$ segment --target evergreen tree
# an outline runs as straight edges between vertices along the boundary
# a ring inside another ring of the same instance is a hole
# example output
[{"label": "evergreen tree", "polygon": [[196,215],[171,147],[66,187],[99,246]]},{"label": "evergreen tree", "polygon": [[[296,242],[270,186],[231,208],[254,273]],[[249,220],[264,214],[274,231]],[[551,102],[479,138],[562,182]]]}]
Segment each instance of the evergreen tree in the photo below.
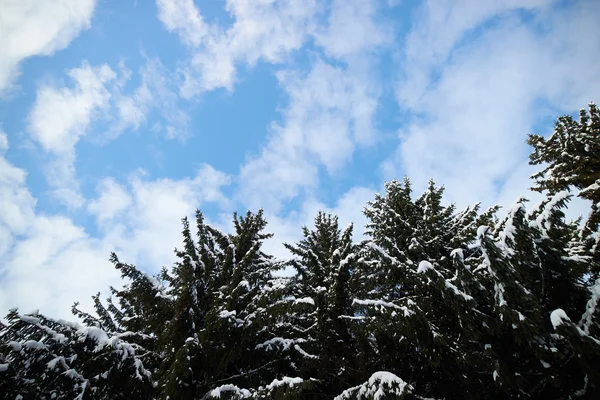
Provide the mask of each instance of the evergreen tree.
[{"label": "evergreen tree", "polygon": [[580,109],[579,122],[568,115],[559,117],[555,124],[555,131],[547,140],[539,135],[530,135],[528,141],[533,148],[530,158],[530,164],[535,165],[545,164],[543,169],[531,177],[535,180],[535,185],[532,189],[538,191],[547,191],[552,194],[575,188],[580,190],[579,196],[592,201],[592,211],[586,223],[588,231],[594,232],[598,230],[600,223],[600,111],[592,101],[589,105],[589,112],[584,109]]},{"label": "evergreen tree", "polygon": [[[442,206],[443,188],[437,188],[431,181],[426,192],[415,201],[411,199],[410,183],[406,178],[403,185],[396,180],[386,184],[386,196],[377,195],[364,211],[369,220],[367,233],[371,239],[365,244],[368,249],[365,258],[371,260],[366,269],[362,270],[360,280],[370,298],[354,299],[355,305],[360,306],[358,311],[365,315],[372,332],[373,365],[409,380],[422,395],[449,396],[465,398],[482,396],[480,388],[486,385],[486,358],[478,341],[482,327],[480,320],[486,313],[485,292],[471,272],[470,266],[477,227],[483,223],[490,223],[494,209],[479,216],[478,205],[456,214],[454,206]],[[482,296],[481,304],[475,299],[474,294]]]},{"label": "evergreen tree", "polygon": [[36,312],[24,315],[12,310],[7,317],[9,324],[0,331],[0,391],[5,398],[36,399],[114,399],[147,398],[151,396],[153,391],[151,372],[145,368],[144,362],[146,357],[145,350],[137,344],[129,341],[132,336],[139,335],[131,332],[113,333],[107,332],[96,326],[82,326],[78,324],[49,318]]},{"label": "evergreen tree", "polygon": [[272,236],[263,232],[266,225],[262,210],[256,214],[247,213],[245,217],[234,216],[235,233],[227,235],[205,224],[201,212],[197,213],[198,244],[193,242],[188,223],[184,219],[184,251],[176,251],[179,258],[171,274],[164,272],[164,278],[169,284],[169,294],[174,297],[175,316],[167,325],[163,341],[167,347],[161,382],[162,398],[194,398],[207,394],[222,382],[239,387],[255,387],[271,382],[256,372],[267,363],[256,348],[257,337],[261,328],[261,308],[259,304],[263,290],[277,265],[261,250],[262,242]]},{"label": "evergreen tree", "polygon": [[[304,227],[301,241],[286,245],[292,259],[277,261],[262,251],[264,241],[270,239],[262,211],[233,217],[233,232],[228,235],[206,224],[200,211],[196,212],[194,237],[187,219],[183,220],[183,245],[172,268],[152,277],[111,255],[111,261],[126,283],[120,289],[110,288],[110,297],[103,302],[99,294],[93,295],[94,311],[89,313],[72,306],[79,323],[56,320],[35,312],[25,316],[12,309],[5,323],[0,322],[0,391],[6,398],[39,399],[281,399],[320,398],[326,399],[523,398],[597,398],[600,394],[600,233],[600,112],[594,104],[580,113],[579,122],[568,116],[559,118],[551,138],[530,135],[531,163],[545,168],[534,176],[536,190],[547,193],[547,199],[528,213],[525,199],[519,199],[502,220],[496,219],[497,206],[481,214],[478,204],[461,211],[443,203],[443,189],[430,182],[424,194],[413,199],[409,180],[387,182],[385,194],[376,196],[363,211],[369,220],[366,240],[359,244],[352,242],[352,225],[342,230],[336,217],[319,211],[311,229]],[[564,215],[572,188],[594,203],[588,219],[567,222]],[[274,276],[275,271],[291,266],[297,274],[290,277]]]},{"label": "evergreen tree", "polygon": [[295,245],[285,244],[294,257],[289,263],[296,271],[298,275],[292,280],[293,296],[288,299],[292,304],[294,313],[290,317],[290,321],[295,328],[295,346],[302,356],[300,360],[302,377],[318,382],[315,397],[328,398],[339,393],[361,377],[360,366],[357,361],[357,343],[348,326],[347,318],[351,316],[352,286],[352,276],[359,263],[359,246],[352,242],[352,224],[342,231],[338,227],[338,218],[320,211],[315,219],[315,227],[313,231],[303,227],[303,239]]},{"label": "evergreen tree", "polygon": [[[590,103],[589,110],[581,109],[578,122],[569,116],[558,117],[554,132],[547,140],[538,135],[530,135],[528,142],[533,148],[529,163],[534,165],[545,164],[543,169],[532,177],[537,181],[534,190],[547,192],[551,196],[565,190],[579,189],[578,196],[592,201],[592,210],[582,229],[576,222],[567,227],[556,224],[557,213],[544,218],[545,211],[536,216],[536,224],[549,245],[543,252],[553,255],[543,260],[543,266],[550,274],[550,288],[543,291],[547,296],[544,302],[546,315],[553,308],[551,322],[557,333],[556,340],[561,346],[558,356],[562,358],[562,365],[574,371],[570,379],[565,379],[563,385],[575,396],[592,396],[598,393],[597,359],[600,352],[600,342],[597,338],[600,332],[598,304],[600,283],[600,194],[600,113],[595,103]],[[549,203],[560,204],[567,196],[558,194]],[[579,323],[572,322],[568,315],[580,315]],[[582,291],[588,292],[582,301]],[[539,219],[546,219],[546,223],[540,223]],[[582,387],[578,391],[573,387]],[[563,242],[569,240],[568,246]]]},{"label": "evergreen tree", "polygon": [[542,321],[542,316],[536,297],[525,285],[523,271],[533,267],[531,251],[532,241],[523,200],[519,200],[496,229],[482,228],[479,233],[482,256],[481,264],[476,270],[481,272],[480,280],[493,295],[492,320],[487,322],[490,334],[487,339],[488,352],[492,357],[494,364],[493,379],[501,393],[510,398],[517,398],[539,392],[545,387],[545,374],[539,371],[543,368],[539,360],[547,360],[550,352]]}]

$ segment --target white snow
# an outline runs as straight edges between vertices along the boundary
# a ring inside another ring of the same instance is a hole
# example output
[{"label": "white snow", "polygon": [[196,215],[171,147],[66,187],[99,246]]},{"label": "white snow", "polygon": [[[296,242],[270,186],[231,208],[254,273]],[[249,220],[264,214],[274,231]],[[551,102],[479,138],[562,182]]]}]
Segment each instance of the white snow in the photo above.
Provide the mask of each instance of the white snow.
[{"label": "white snow", "polygon": [[226,318],[235,317],[237,313],[235,310],[232,311],[224,310],[220,312],[219,317],[222,318]]},{"label": "white snow", "polygon": [[357,399],[355,400],[365,399],[382,400],[391,395],[401,396],[412,391],[412,387],[407,383],[397,376],[387,371],[381,371],[373,373],[368,381],[358,386],[353,387],[346,390],[334,398],[334,400]]},{"label": "white snow", "polygon": [[24,348],[25,347],[31,349],[43,349],[47,347],[42,343],[38,341],[34,340],[28,340],[23,343]]},{"label": "white snow", "polygon": [[315,305],[314,301],[313,299],[309,297],[304,297],[306,298],[296,299],[294,300],[294,304],[299,304],[303,303],[308,304]]},{"label": "white snow", "polygon": [[494,370],[493,373],[493,378],[495,382],[499,376],[498,372],[496,371],[498,370]]},{"label": "white snow", "polygon": [[68,377],[74,379],[80,376],[74,369],[67,369],[63,374]]},{"label": "white snow", "polygon": [[600,190],[600,180],[596,180],[596,182],[585,188],[580,191],[579,195],[583,194],[587,194],[587,192],[596,191],[596,190]]},{"label": "white snow", "polygon": [[40,323],[40,319],[39,318],[28,316],[23,315],[19,316],[20,319],[21,320],[27,323],[35,325]]},{"label": "white snow", "polygon": [[551,365],[543,360],[540,360],[541,363],[544,368],[546,368],[546,369],[551,367]]},{"label": "white snow", "polygon": [[0,372],[2,372],[7,371],[9,364],[7,363],[5,364],[0,364]]},{"label": "white snow", "polygon": [[552,324],[555,330],[558,326],[560,326],[565,321],[569,322],[570,320],[565,311],[559,308],[553,311],[552,312],[550,317]]},{"label": "white snow", "polygon": [[586,305],[586,310],[582,316],[581,320],[578,324],[585,333],[589,335],[589,330],[592,323],[592,318],[595,313],[598,306],[600,302],[600,277],[594,283],[590,289],[591,296],[589,300]]},{"label": "white snow", "polygon": [[17,352],[21,351],[22,347],[23,346],[19,343],[15,341],[11,341],[8,343],[10,347],[11,347],[13,351]]},{"label": "white snow", "polygon": [[234,385],[230,384],[226,384],[216,388],[211,391],[210,396],[216,398],[221,398],[222,392],[233,392],[237,395],[243,398],[249,398],[253,396],[250,391],[246,389],[241,389]]},{"label": "white snow", "polygon": [[556,206],[558,202],[566,199],[570,196],[569,192],[565,191],[561,191],[553,196],[549,202],[544,206],[544,210],[536,217],[536,220],[531,222],[529,226],[534,226],[540,228],[538,229],[546,230],[550,229],[549,219],[552,211]]},{"label": "white snow", "polygon": [[303,342],[303,339],[295,340],[297,339],[287,339],[280,337],[275,337],[264,342],[260,344],[256,345],[255,349],[260,349],[264,348],[267,350],[273,350],[278,348],[277,346],[283,347],[283,350],[287,350],[293,345],[299,342]]},{"label": "white snow", "polygon": [[516,230],[514,223],[513,223],[519,212],[526,213],[525,208],[523,204],[524,198],[520,197],[517,201],[516,201],[508,212],[507,218],[506,218],[503,229],[499,234],[501,241],[504,246],[505,250],[511,254],[515,253],[507,243],[507,239],[514,242],[514,237]]},{"label": "white snow", "polygon": [[434,269],[432,264],[429,262],[424,260],[420,262],[418,267],[417,269],[417,273],[425,273],[426,271],[430,269]]},{"label": "white snow", "polygon": [[107,344],[109,340],[108,334],[103,330],[97,327],[83,327],[78,330],[77,333],[79,336],[79,341],[84,342],[88,337],[95,341],[97,345],[94,351],[97,352],[102,350]]},{"label": "white snow", "polygon": [[369,306],[379,307],[380,312],[385,308],[390,308],[397,309],[402,311],[405,317],[412,315],[413,311],[404,306],[399,306],[393,303],[387,302],[381,300],[359,299],[353,299],[353,305],[355,304]]},{"label": "white snow", "polygon": [[453,258],[458,258],[458,260],[462,262],[464,259],[463,249],[461,248],[456,248],[451,251],[450,256]]},{"label": "white snow", "polygon": [[477,237],[480,238],[484,237],[488,231],[489,229],[489,227],[485,225],[482,225],[478,227],[477,232]]},{"label": "white snow", "polygon": [[64,357],[60,356],[58,356],[47,363],[47,367],[50,369],[53,369],[57,366],[55,365],[61,361],[64,361]]},{"label": "white snow", "polygon": [[472,300],[472,296],[469,295],[460,290],[460,289],[446,279],[440,272],[436,270],[430,262],[426,261],[421,261],[417,270],[417,273],[420,274],[424,273],[428,270],[433,270],[443,281],[446,288],[451,289],[453,293],[462,297],[467,301]]},{"label": "white snow", "polygon": [[272,390],[273,388],[285,385],[292,387],[298,384],[300,384],[305,381],[301,378],[297,377],[283,377],[281,380],[275,379],[268,385],[267,384],[267,389]]},{"label": "white snow", "polygon": [[294,349],[297,351],[303,356],[310,359],[315,359],[319,358],[318,356],[311,354],[310,354],[305,351],[297,344],[295,346],[294,344]]}]

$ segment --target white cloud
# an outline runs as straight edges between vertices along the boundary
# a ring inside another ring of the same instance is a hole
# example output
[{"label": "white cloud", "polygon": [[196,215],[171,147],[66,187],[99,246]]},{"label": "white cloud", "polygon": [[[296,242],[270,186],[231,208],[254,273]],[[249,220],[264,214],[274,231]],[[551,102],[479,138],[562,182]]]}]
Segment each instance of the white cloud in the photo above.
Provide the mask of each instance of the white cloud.
[{"label": "white cloud", "polygon": [[2,258],[3,272],[2,283],[3,289],[0,293],[0,306],[5,312],[8,308],[18,306],[26,313],[36,308],[55,317],[70,318],[70,305],[79,300],[91,311],[91,302],[89,297],[99,291],[106,293],[109,285],[119,284],[118,274],[108,262],[109,246],[101,241],[89,237],[82,228],[74,225],[72,221],[62,216],[36,216],[27,231],[6,256]]},{"label": "white cloud", "polygon": [[151,117],[162,119],[165,125],[161,132],[169,139],[185,139],[188,135],[189,116],[178,107],[178,97],[174,90],[175,86],[170,73],[158,59],[146,59],[145,65],[141,67],[139,73],[141,80],[140,85],[129,94],[117,93],[115,100],[115,105],[117,109],[115,121],[108,134],[108,138],[112,139],[128,129],[136,130]]},{"label": "white cloud", "polygon": [[109,107],[111,94],[107,85],[116,78],[116,74],[108,65],[104,64],[98,67],[93,67],[85,62],[81,67],[68,70],[67,75],[75,84],[73,88],[64,87],[59,88],[51,84],[43,84],[38,90],[36,100],[29,116],[29,131],[33,139],[40,143],[46,151],[56,154],[67,154],[73,151],[74,146],[81,136],[85,135],[90,123],[98,111]]},{"label": "white cloud", "polygon": [[209,28],[203,19],[195,5],[193,0],[156,0],[158,11],[158,17],[160,20],[170,32],[176,32],[184,43],[191,46],[199,46],[204,38],[208,33]]},{"label": "white cloud", "polygon": [[442,1],[428,0],[422,5],[413,22],[413,28],[407,37],[403,53],[405,65],[403,65],[403,79],[398,91],[398,97],[402,105],[413,106],[419,102],[423,93],[431,83],[431,74],[439,70],[442,64],[447,61],[456,45],[475,30],[494,17],[502,17],[511,12],[526,10],[536,11],[552,4],[555,0],[506,0],[502,1],[484,0],[480,1],[468,0],[453,1],[449,0]]},{"label": "white cloud", "polygon": [[[372,122],[380,93],[379,85],[370,68],[374,61],[374,51],[391,42],[391,31],[388,25],[377,19],[378,1],[335,1],[326,9],[313,2],[290,0],[280,1],[264,0],[260,1],[230,0],[225,5],[234,22],[224,30],[215,25],[205,30],[200,45],[193,48],[192,68],[185,71],[186,81],[181,92],[186,96],[221,87],[232,89],[237,65],[242,62],[251,65],[260,60],[272,63],[284,62],[288,54],[301,47],[304,42],[314,37],[317,45],[326,55],[344,61],[343,66],[332,66],[316,56],[308,72],[288,69],[277,74],[281,88],[289,97],[289,104],[283,112],[283,122],[272,122],[267,142],[257,156],[252,156],[240,170],[238,199],[246,206],[253,208],[263,207],[277,212],[285,201],[292,199],[303,192],[317,189],[319,169],[324,166],[329,174],[335,174],[350,161],[357,146],[365,146],[377,140]],[[197,30],[199,18],[191,20],[171,11],[168,18],[159,14],[167,29],[179,32]],[[190,7],[190,2],[176,1],[179,9]],[[324,9],[329,17],[323,21],[318,20]]]},{"label": "white cloud", "polygon": [[168,30],[177,33],[183,42],[191,47],[194,52],[191,62],[182,71],[186,79],[181,88],[182,95],[189,97],[201,92],[219,88],[231,90],[235,81],[236,65],[242,63],[252,66],[261,59],[271,63],[280,63],[290,52],[299,49],[306,39],[307,33],[311,31],[311,20],[318,8],[315,0],[285,0],[281,1],[265,0],[226,0],[226,10],[234,21],[226,30],[216,25],[206,25],[199,10],[191,0],[157,0],[159,11],[159,18]]},{"label": "white cloud", "polygon": [[184,78],[180,93],[185,97],[190,97],[202,92],[220,88],[232,90],[236,79],[236,70],[239,64],[253,66],[260,60],[275,64],[285,62],[291,53],[301,48],[304,43],[314,37],[317,45],[321,47],[328,56],[340,59],[365,59],[364,54],[391,41],[391,28],[375,18],[380,1],[334,0],[328,11],[329,18],[324,23],[318,20],[325,8],[313,0],[262,0],[258,1],[240,0],[227,0],[225,8],[233,22],[227,27],[206,23],[192,0],[157,0],[159,18],[169,32],[176,32],[183,43],[189,46],[193,52],[192,60],[181,71]]},{"label": "white cloud", "polygon": [[55,52],[64,48],[85,29],[89,28],[92,15],[96,4],[96,0],[5,0],[0,3],[0,58],[0,95],[11,89],[13,82],[19,74],[19,64],[26,58],[38,55],[51,55]]},{"label": "white cloud", "polygon": [[288,72],[279,74],[280,84],[289,97],[290,103],[283,113],[283,124],[274,123],[271,128],[272,135],[258,157],[250,159],[242,168],[240,174],[240,198],[243,203],[251,208],[264,207],[275,211],[279,209],[281,202],[292,198],[299,194],[302,189],[315,189],[318,183],[318,166],[325,166],[330,173],[334,173],[349,161],[354,151],[356,144],[363,145],[369,144],[373,139],[375,132],[371,122],[377,105],[378,92],[364,76],[354,75],[351,71],[329,65],[318,59],[308,74],[304,75],[297,72]]},{"label": "white cloud", "polygon": [[40,215],[35,212],[36,201],[26,186],[26,172],[10,163],[0,153],[0,286],[0,308],[4,314],[10,307],[19,306],[26,312],[36,308],[41,308],[58,317],[68,317],[70,313],[70,305],[76,300],[80,299],[90,306],[89,296],[115,282],[117,275],[106,260],[109,250],[103,243],[92,239],[65,217]]},{"label": "white cloud", "polygon": [[94,237],[67,217],[59,215],[44,215],[35,212],[35,200],[25,186],[25,172],[0,157],[0,266],[0,309],[5,310],[16,305],[26,312],[36,308],[55,317],[70,318],[70,304],[80,299],[84,308],[91,310],[90,296],[99,291],[108,296],[108,285],[118,286],[122,283],[117,272],[108,261],[109,252],[116,251],[123,261],[134,263],[148,272],[155,273],[163,266],[171,264],[174,260],[173,247],[181,247],[181,218],[186,215],[193,216],[194,209],[211,202],[226,208],[229,203],[221,191],[222,187],[229,184],[230,177],[204,164],[193,177],[178,180],[168,179],[149,180],[134,175],[125,186],[108,177],[97,187],[98,197],[88,205],[90,213],[97,218],[98,236]]},{"label": "white cloud", "polygon": [[84,201],[78,193],[78,185],[75,178],[74,164],[75,160],[75,146],[82,136],[86,134],[93,119],[97,118],[110,107],[111,92],[108,86],[116,77],[115,72],[106,64],[95,68],[85,63],[80,67],[69,70],[67,74],[74,83],[74,87],[57,87],[51,84],[44,84],[38,88],[36,100],[28,117],[28,130],[31,136],[45,151],[51,155],[52,160],[46,169],[46,176],[51,186],[56,190],[55,195],[71,207],[80,207]]},{"label": "white cloud", "polygon": [[5,132],[0,128],[0,152],[3,151],[8,150],[9,147],[8,138]]},{"label": "white cloud", "polygon": [[203,165],[198,170],[195,176],[178,180],[168,179],[145,180],[139,175],[132,176],[126,186],[119,184],[112,179],[106,179],[97,187],[98,197],[90,203],[89,210],[95,217],[105,239],[116,246],[125,259],[141,263],[143,267],[157,269],[173,260],[173,248],[181,243],[181,218],[185,216],[193,216],[194,210],[208,203],[216,203],[220,209],[230,209],[231,203],[222,192],[222,187],[230,184],[230,177],[208,165]]},{"label": "white cloud", "polygon": [[90,213],[96,216],[98,225],[102,225],[105,221],[112,220],[124,212],[132,203],[131,197],[124,187],[118,183],[112,178],[104,178],[97,186],[96,190],[100,196],[88,204],[87,208]]},{"label": "white cloud", "polygon": [[8,147],[8,141],[4,132],[0,132],[0,138],[4,146],[0,148],[0,257],[5,254],[14,242],[14,236],[25,233],[29,224],[33,217],[33,208],[36,202],[29,192],[25,187],[27,175],[25,171],[16,167],[6,160],[3,153]]},{"label": "white cloud", "polygon": [[324,49],[326,54],[334,58],[343,59],[357,56],[364,58],[367,53],[380,46],[390,43],[392,29],[374,18],[378,7],[378,1],[354,0],[333,0],[331,7],[331,12],[326,25],[318,27],[314,34],[316,43]]},{"label": "white cloud", "polygon": [[[488,204],[513,197],[507,193],[524,193],[530,183],[526,180],[531,169],[526,165],[529,148],[525,145],[526,135],[533,132],[534,126],[541,118],[554,117],[558,110],[571,112],[584,105],[600,91],[600,72],[594,67],[600,60],[600,42],[596,39],[600,31],[594,17],[600,12],[598,3],[586,2],[559,9],[539,8],[529,23],[522,22],[520,12],[510,13],[505,6],[483,14],[487,18],[498,17],[495,24],[465,40],[464,33],[475,30],[486,19],[479,14],[474,18],[470,13],[470,5],[463,3],[465,17],[454,4],[443,7],[429,7],[421,16],[425,22],[416,22],[416,31],[410,36],[406,62],[408,77],[399,83],[399,102],[406,110],[418,116],[401,131],[401,142],[395,156],[384,164],[388,177],[407,174],[420,190],[431,176],[445,185],[450,199],[464,206],[480,199]],[[440,16],[451,19],[449,35],[455,42],[450,42],[437,36],[433,24],[441,24]],[[409,78],[424,62],[427,67],[418,91]],[[417,49],[431,49],[430,53],[419,55]],[[529,6],[541,6],[544,2],[529,2]],[[513,176],[517,171],[526,175],[521,179]],[[482,2],[473,1],[476,10]]]},{"label": "white cloud", "polygon": [[94,131],[93,123],[100,121],[109,124],[106,131],[92,135],[92,141],[98,144],[114,139],[126,130],[135,130],[147,123],[149,118],[162,120],[161,131],[168,139],[185,139],[188,135],[189,116],[178,107],[178,96],[172,89],[173,85],[169,73],[158,59],[147,59],[139,73],[141,80],[140,85],[128,93],[123,90],[132,73],[121,63],[118,74],[106,64],[91,67],[86,61],[81,66],[67,71],[67,75],[73,82],[73,86],[61,86],[56,83],[44,83],[38,88],[35,102],[28,116],[28,131],[31,137],[51,157],[45,167],[45,174],[54,197],[71,208],[79,208],[85,204],[85,200],[80,193],[74,165],[76,158],[76,146],[83,137]]}]

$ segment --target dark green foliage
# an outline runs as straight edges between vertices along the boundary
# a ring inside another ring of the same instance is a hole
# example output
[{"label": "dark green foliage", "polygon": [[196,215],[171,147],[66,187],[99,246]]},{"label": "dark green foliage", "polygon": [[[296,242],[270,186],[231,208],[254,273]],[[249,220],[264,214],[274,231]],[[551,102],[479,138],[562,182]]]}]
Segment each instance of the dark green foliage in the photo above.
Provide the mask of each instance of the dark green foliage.
[{"label": "dark green foliage", "polygon": [[146,352],[142,347],[129,341],[134,336],[143,336],[137,333],[108,334],[101,329],[93,326],[83,327],[77,324],[48,318],[40,314],[21,315],[13,310],[7,317],[9,323],[0,334],[0,362],[9,364],[0,381],[0,392],[5,398],[42,399],[107,399],[145,398],[152,393],[151,371],[145,369]]},{"label": "dark green foliage", "polygon": [[361,263],[359,251],[360,247],[352,242],[352,226],[347,227],[343,232],[339,229],[337,217],[320,212],[315,219],[315,227],[313,231],[303,227],[303,239],[295,245],[286,245],[294,257],[289,263],[296,271],[297,275],[293,280],[293,295],[288,298],[294,312],[287,316],[288,322],[297,329],[292,335],[302,358],[298,361],[301,366],[299,374],[307,380],[311,378],[318,382],[317,389],[323,398],[329,398],[339,393],[361,377],[356,338],[351,333],[347,317],[351,314],[352,289],[355,284],[353,276],[357,268]]},{"label": "dark green foliage", "polygon": [[[279,399],[506,399],[510,398],[563,399],[600,397],[600,250],[598,228],[600,221],[600,116],[594,104],[576,120],[568,116],[559,118],[552,137],[530,136],[532,165],[543,164],[543,170],[534,176],[536,190],[546,193],[546,201],[528,210],[526,199],[520,199],[498,219],[499,206],[481,212],[478,204],[461,211],[443,201],[444,189],[431,182],[423,195],[413,198],[410,180],[388,182],[383,195],[376,195],[363,211],[368,219],[366,241],[353,242],[352,227],[339,228],[338,217],[319,211],[311,228],[303,227],[300,241],[285,245],[292,257],[277,261],[261,249],[269,238],[263,211],[233,217],[233,232],[228,235],[208,225],[198,210],[193,229],[184,218],[182,248],[175,251],[177,262],[153,277],[111,255],[110,260],[125,280],[122,288],[110,288],[110,297],[102,301],[99,293],[93,296],[94,313],[83,312],[76,303],[72,310],[80,324],[54,320],[41,314],[21,315],[14,309],[0,325],[0,394],[9,399]],[[584,221],[566,221],[565,212],[573,189],[580,190],[579,196],[593,201],[591,216]],[[293,276],[278,276],[281,269],[294,270]]]},{"label": "dark green foliage", "polygon": [[592,201],[592,211],[587,224],[588,230],[597,231],[600,223],[600,156],[600,111],[594,103],[589,103],[589,112],[581,108],[578,121],[567,115],[559,117],[555,124],[554,132],[547,140],[539,135],[530,135],[528,141],[533,148],[533,152],[530,156],[530,163],[534,165],[544,164],[544,169],[531,177],[537,182],[533,189],[539,191],[547,191],[552,194],[565,190],[574,188],[580,190],[579,196]]},{"label": "dark green foliage", "polygon": [[377,196],[364,211],[370,221],[368,225],[370,240],[365,243],[365,258],[372,261],[360,273],[359,279],[367,297],[355,300],[357,311],[364,315],[371,337],[371,363],[375,368],[389,371],[405,379],[410,379],[417,389],[429,396],[450,396],[465,398],[481,395],[480,389],[489,384],[492,371],[488,368],[481,339],[482,321],[489,313],[487,293],[473,274],[471,265],[477,253],[475,247],[477,227],[481,224],[490,224],[494,209],[480,216],[478,205],[456,213],[454,206],[442,206],[443,188],[437,188],[431,181],[426,193],[412,201],[410,182],[406,179],[403,184],[394,180],[387,184],[385,196]]}]

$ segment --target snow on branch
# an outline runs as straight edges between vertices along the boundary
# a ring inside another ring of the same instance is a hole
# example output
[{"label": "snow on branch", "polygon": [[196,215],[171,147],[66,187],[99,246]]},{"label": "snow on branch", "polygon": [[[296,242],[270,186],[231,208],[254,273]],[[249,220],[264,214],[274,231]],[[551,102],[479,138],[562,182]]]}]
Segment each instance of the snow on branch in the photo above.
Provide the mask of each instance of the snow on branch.
[{"label": "snow on branch", "polygon": [[380,300],[362,299],[353,299],[353,305],[358,305],[369,306],[373,307],[377,309],[381,312],[385,309],[399,310],[402,311],[404,316],[407,317],[415,313],[406,306],[399,306],[393,303]]},{"label": "snow on branch", "polygon": [[227,398],[230,398],[234,396],[238,398],[250,398],[255,396],[248,390],[240,388],[235,385],[231,384],[226,384],[213,389],[207,397],[210,398],[221,398],[221,395],[227,393]]},{"label": "snow on branch", "polygon": [[473,297],[467,294],[462,291],[457,287],[446,279],[440,272],[436,270],[430,262],[426,261],[421,261],[417,270],[417,274],[423,274],[430,270],[442,280],[446,288],[450,289],[454,294],[461,297],[466,301],[473,300]]},{"label": "snow on branch", "polygon": [[412,392],[413,387],[397,376],[387,371],[381,371],[373,373],[368,381],[358,386],[353,387],[346,390],[334,398],[334,400],[354,399],[358,400],[365,399],[382,400],[387,398],[391,395],[402,396]]},{"label": "snow on branch", "polygon": [[570,322],[571,320],[570,319],[565,312],[565,311],[559,308],[560,309],[555,309],[551,314],[550,316],[551,322],[555,330],[559,326],[566,322]]},{"label": "snow on branch", "polygon": [[584,332],[589,335],[589,330],[592,323],[592,318],[595,313],[600,302],[600,278],[598,278],[590,289],[591,295],[589,300],[586,305],[586,310],[583,315],[579,324],[579,325]]}]

